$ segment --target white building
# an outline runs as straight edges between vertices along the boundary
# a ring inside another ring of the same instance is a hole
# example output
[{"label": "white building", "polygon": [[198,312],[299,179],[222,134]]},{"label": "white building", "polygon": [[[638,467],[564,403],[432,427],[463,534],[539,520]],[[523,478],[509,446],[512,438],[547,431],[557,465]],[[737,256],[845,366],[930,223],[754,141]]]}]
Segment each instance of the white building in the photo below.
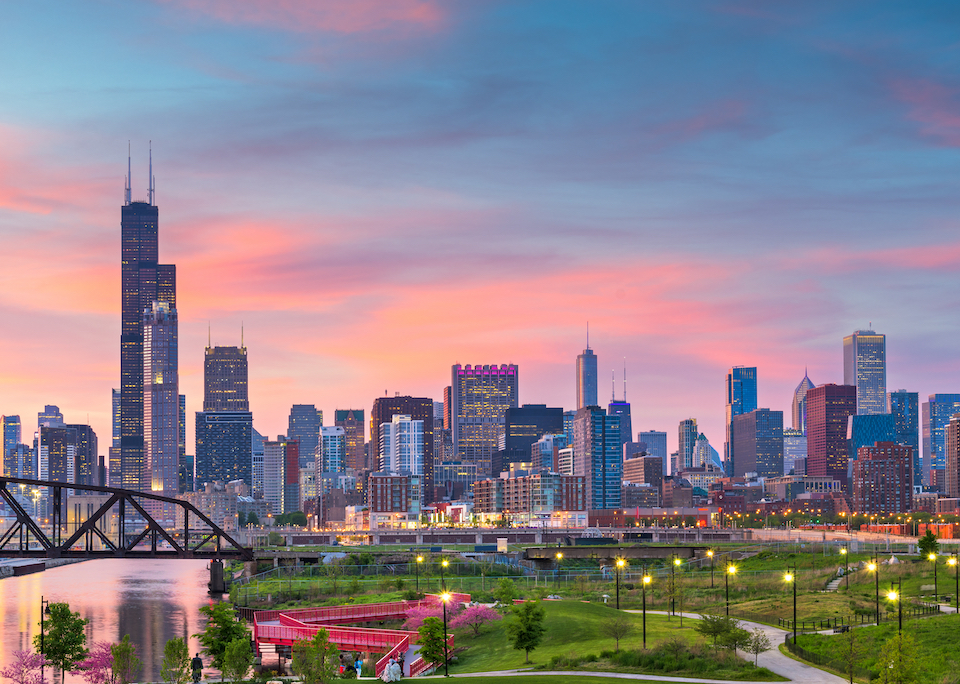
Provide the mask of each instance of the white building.
[{"label": "white building", "polygon": [[414,420],[408,415],[395,415],[390,423],[381,423],[380,434],[379,467],[382,472],[417,475],[423,475],[424,443],[424,426],[422,420]]}]

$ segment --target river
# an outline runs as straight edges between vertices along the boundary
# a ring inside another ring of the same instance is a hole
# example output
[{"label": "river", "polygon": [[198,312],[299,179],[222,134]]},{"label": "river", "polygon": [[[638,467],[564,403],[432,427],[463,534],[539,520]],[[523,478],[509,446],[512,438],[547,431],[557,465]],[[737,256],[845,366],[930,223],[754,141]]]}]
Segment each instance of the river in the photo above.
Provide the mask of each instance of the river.
[{"label": "river", "polygon": [[[159,683],[164,644],[173,637],[189,638],[191,656],[199,650],[199,644],[193,636],[202,629],[199,607],[213,602],[207,593],[207,561],[195,560],[101,559],[68,565],[25,576],[0,579],[0,611],[2,615],[2,645],[0,649],[0,668],[10,663],[14,650],[31,650],[33,635],[39,633],[41,599],[69,603],[72,610],[89,619],[87,627],[87,647],[98,641],[119,642],[126,633],[137,648],[144,667],[138,681]],[[83,678],[67,673],[66,682],[83,684]]]}]

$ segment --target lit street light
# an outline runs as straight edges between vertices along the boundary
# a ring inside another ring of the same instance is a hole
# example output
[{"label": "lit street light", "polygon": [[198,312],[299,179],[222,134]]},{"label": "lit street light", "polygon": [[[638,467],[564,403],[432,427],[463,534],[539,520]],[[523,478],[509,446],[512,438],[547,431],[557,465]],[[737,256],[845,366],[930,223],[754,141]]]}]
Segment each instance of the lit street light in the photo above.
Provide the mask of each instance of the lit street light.
[{"label": "lit street light", "polygon": [[887,595],[887,598],[892,601],[896,601],[898,606],[898,633],[902,633],[902,578],[898,583],[899,592],[891,588]]},{"label": "lit street light", "polygon": [[441,561],[441,591],[446,592],[445,580],[444,575],[444,569],[448,567],[449,562],[446,558]]},{"label": "lit street light", "polygon": [[849,584],[848,561],[848,551],[845,547],[840,549],[840,554],[843,556],[845,565],[844,564],[844,568],[845,584],[847,589],[849,589]]},{"label": "lit street light", "polygon": [[867,570],[875,573],[875,578],[876,596],[875,600],[877,625],[881,624],[880,623],[879,598],[879,565],[876,559],[867,565]]},{"label": "lit street light", "polygon": [[714,588],[714,551],[708,549],[707,554],[710,559],[711,579],[711,588]]},{"label": "lit street light", "polygon": [[618,611],[620,608],[620,573],[622,568],[626,565],[626,561],[622,558],[618,558],[615,563],[616,569],[616,607]]},{"label": "lit street light", "polygon": [[947,560],[947,564],[954,567],[955,573],[955,581],[956,585],[955,590],[955,599],[957,603],[957,610],[960,614],[960,565],[958,565],[958,560],[957,556],[952,556]]},{"label": "lit street light", "polygon": [[[674,558],[673,567],[671,568],[672,572],[672,581],[673,579],[673,573],[675,569],[680,568],[682,561],[680,558]],[[681,595],[680,616],[680,625],[682,628],[682,597]],[[674,584],[674,596],[680,593],[677,590],[678,585]],[[672,604],[675,604],[675,599],[672,599]],[[674,608],[674,614],[676,614],[676,610]]]},{"label": "lit street light", "polygon": [[930,553],[928,556],[928,560],[932,561],[934,568],[934,578],[935,582],[934,597],[934,601],[938,603],[938,596],[939,594],[938,590],[937,573],[937,553]]},{"label": "lit street light", "polygon": [[555,555],[556,559],[556,566],[557,586],[559,589],[559,581],[561,564],[563,557],[563,553],[558,551]]},{"label": "lit street light", "polygon": [[646,586],[653,580],[649,575],[644,575],[642,579],[642,592],[643,600],[642,604],[643,620],[643,648],[646,649]]},{"label": "lit street light", "polygon": [[784,580],[792,584],[793,594],[793,643],[796,644],[797,630],[797,585],[796,566],[795,564],[793,573],[787,572],[784,577]]},{"label": "lit street light", "polygon": [[443,633],[444,653],[445,677],[449,677],[448,664],[449,659],[448,656],[448,647],[447,640],[448,642],[447,625],[447,604],[452,596],[448,593],[445,592],[441,594],[441,599],[443,607],[443,619],[444,629]]},{"label": "lit street light", "polygon": [[736,566],[731,564],[727,566],[727,571],[725,574],[725,581],[726,603],[726,616],[729,616],[729,577],[736,574],[737,570]]},{"label": "lit street light", "polygon": [[422,555],[418,555],[416,558],[416,591],[419,596],[419,583],[420,565],[424,560]]}]

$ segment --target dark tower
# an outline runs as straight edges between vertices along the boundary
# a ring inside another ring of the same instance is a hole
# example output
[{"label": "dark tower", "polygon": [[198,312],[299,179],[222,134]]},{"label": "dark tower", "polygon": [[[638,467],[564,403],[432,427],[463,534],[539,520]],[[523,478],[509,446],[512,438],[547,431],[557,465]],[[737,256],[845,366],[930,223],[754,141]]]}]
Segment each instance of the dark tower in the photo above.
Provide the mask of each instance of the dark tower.
[{"label": "dark tower", "polygon": [[111,473],[111,481],[124,488],[138,490],[150,490],[150,479],[144,468],[143,363],[143,311],[155,301],[168,303],[171,308],[176,308],[176,274],[174,265],[158,264],[158,209],[154,202],[154,182],[151,152],[148,199],[133,201],[131,195],[130,163],[128,155],[128,171],[125,190],[125,202],[121,210],[122,265],[121,272],[121,340],[120,359],[121,381],[119,414],[120,418],[120,472],[117,480]]}]

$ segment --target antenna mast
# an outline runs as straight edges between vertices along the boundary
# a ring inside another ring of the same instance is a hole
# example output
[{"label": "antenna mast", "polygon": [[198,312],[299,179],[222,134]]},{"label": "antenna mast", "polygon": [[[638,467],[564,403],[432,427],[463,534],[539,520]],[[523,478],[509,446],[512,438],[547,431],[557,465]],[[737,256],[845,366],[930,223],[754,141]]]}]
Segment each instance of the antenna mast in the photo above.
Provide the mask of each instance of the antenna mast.
[{"label": "antenna mast", "polygon": [[615,402],[615,370],[612,369],[611,372],[612,385],[611,402]]},{"label": "antenna mast", "polygon": [[125,188],[125,205],[129,205],[131,202],[131,163],[130,142],[128,139],[128,173],[126,177]]},{"label": "antenna mast", "polygon": [[625,356],[624,358],[624,362],[623,385],[623,393],[623,399],[626,404],[627,398],[627,384],[626,367]]},{"label": "antenna mast", "polygon": [[152,172],[152,139],[149,143],[149,162],[148,195],[149,199],[148,202],[150,205],[154,205],[155,184],[155,179]]}]

